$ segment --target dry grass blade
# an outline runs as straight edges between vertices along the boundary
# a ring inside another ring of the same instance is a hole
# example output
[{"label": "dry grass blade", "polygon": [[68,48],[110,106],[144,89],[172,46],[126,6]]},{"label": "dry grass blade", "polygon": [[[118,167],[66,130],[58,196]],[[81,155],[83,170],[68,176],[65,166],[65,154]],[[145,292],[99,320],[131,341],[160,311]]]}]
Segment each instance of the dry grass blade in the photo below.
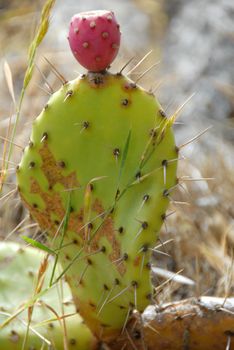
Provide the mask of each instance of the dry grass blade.
[{"label": "dry grass blade", "polygon": [[5,118],[0,120],[0,128],[3,129],[8,127],[9,125],[10,123],[10,125],[14,123],[15,119],[15,114],[13,115],[9,116],[11,117],[7,117]]},{"label": "dry grass blade", "polygon": [[13,149],[13,142],[15,137],[16,131],[20,116],[22,105],[26,90],[28,85],[31,80],[34,67],[34,62],[37,49],[47,32],[49,24],[50,13],[55,3],[55,0],[47,0],[43,8],[40,21],[37,32],[31,44],[29,49],[28,60],[28,66],[24,78],[23,86],[21,91],[16,114],[16,118],[12,132],[10,146],[8,156],[8,161],[11,158]]},{"label": "dry grass blade", "polygon": [[229,296],[232,284],[233,278],[233,273],[234,261],[234,257],[233,252],[232,250],[231,263],[228,269],[227,273],[227,277],[226,288],[224,301],[222,306],[224,307],[225,304],[227,299]]},{"label": "dry grass blade", "polygon": [[[11,126],[11,118],[10,116],[10,121],[8,125],[7,132],[7,137],[4,141],[3,153],[2,164],[2,169],[4,170],[8,168],[9,160],[8,163],[6,159],[7,157],[7,139],[9,135]],[[1,175],[0,182],[0,191],[1,193],[2,189],[4,182],[6,173],[4,171]],[[8,166],[5,166],[6,165]]]},{"label": "dry grass blade", "polygon": [[[50,347],[51,346],[51,342],[37,331],[32,327],[31,326],[29,327],[32,332],[36,335],[45,343]],[[12,315],[6,312],[0,311],[0,314],[11,318],[12,316]],[[20,318],[16,317],[23,325],[27,327],[27,323],[23,320]]]},{"label": "dry grass blade", "polygon": [[0,202],[7,198],[7,199],[11,197],[11,196],[17,192],[17,188],[14,189],[10,191],[0,198]]},{"label": "dry grass blade", "polygon": [[[8,240],[12,235],[14,233],[29,219],[29,215],[28,215],[23,219],[22,220],[10,233],[9,232],[5,238],[5,240]],[[10,192],[8,193],[11,194],[12,194],[17,191],[15,190],[17,189],[13,190]]]},{"label": "dry grass blade", "polygon": [[67,230],[70,213],[71,194],[71,192],[70,191],[68,194],[68,198],[67,203],[66,212],[62,222],[63,222],[61,228],[62,229],[62,233],[61,240],[60,240],[57,254],[56,254],[54,263],[51,276],[50,279],[50,286],[52,286],[53,282],[54,276],[56,269],[58,261],[59,254],[62,247],[66,231]]},{"label": "dry grass blade", "polygon": [[[46,255],[44,259],[42,261],[39,267],[36,283],[35,288],[33,293],[33,297],[34,297],[42,291],[43,283],[44,285],[45,274],[47,270],[48,264],[49,255]],[[32,317],[34,309],[34,304],[33,304],[28,307],[28,317],[27,328],[25,334],[23,343],[22,348],[22,350],[26,349],[27,343],[28,338],[31,324],[32,320]]]},{"label": "dry grass blade", "polygon": [[15,96],[14,92],[12,76],[11,70],[9,65],[7,61],[5,59],[3,67],[4,71],[4,73],[6,80],[9,92],[12,100],[14,104],[15,107],[16,103]]},{"label": "dry grass blade", "polygon": [[[6,137],[0,136],[0,139],[11,144],[12,144],[17,147],[21,150],[23,150],[24,147],[23,146],[18,144],[18,143],[13,142],[13,141]],[[9,126],[11,124],[9,121]]]},{"label": "dry grass blade", "polygon": [[60,280],[60,282],[57,288],[58,296],[60,302],[61,310],[62,315],[60,317],[62,326],[63,334],[63,338],[64,348],[65,350],[69,350],[68,339],[67,327],[66,323],[66,319],[67,315],[65,313],[64,304],[63,299],[64,301],[64,284],[62,280]]}]

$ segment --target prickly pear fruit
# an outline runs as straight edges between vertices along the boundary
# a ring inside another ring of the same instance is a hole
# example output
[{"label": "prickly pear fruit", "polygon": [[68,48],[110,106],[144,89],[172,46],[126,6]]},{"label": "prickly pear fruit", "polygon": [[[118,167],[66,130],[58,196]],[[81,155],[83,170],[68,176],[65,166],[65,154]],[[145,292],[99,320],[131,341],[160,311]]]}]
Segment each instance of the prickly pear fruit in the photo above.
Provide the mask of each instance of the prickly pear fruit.
[{"label": "prickly pear fruit", "polygon": [[133,309],[141,311],[151,302],[152,290],[150,279],[150,261],[151,251],[157,239],[157,234],[164,221],[171,190],[176,184],[176,161],[178,156],[170,123],[154,96],[138,86],[132,81],[120,74],[89,73],[65,84],[52,96],[34,124],[29,144],[25,149],[21,162],[17,169],[17,173],[20,195],[33,216],[43,229],[48,232],[50,244],[59,250],[59,260],[63,267],[63,272],[71,288],[74,300],[80,313],[91,330],[100,338],[106,340],[114,337],[120,333]]},{"label": "prickly pear fruit", "polygon": [[[33,305],[32,319],[29,326],[29,331],[25,346],[23,346],[27,330],[28,320],[28,309],[27,305],[17,316],[12,318],[10,322],[6,323],[10,316],[26,304],[33,298],[36,280],[41,262],[45,259],[45,254],[33,248],[22,246],[16,243],[2,242],[0,245],[0,349],[5,350],[22,350],[23,348],[37,350],[44,348],[60,350],[66,349],[89,350],[95,348],[96,341],[88,328],[84,325],[83,321],[79,315],[75,314],[75,307],[71,300],[71,294],[67,284],[63,283],[62,300],[58,289],[54,288],[49,289],[46,293],[36,299]],[[44,291],[48,286],[52,270],[51,266],[48,266],[43,286]],[[63,319],[57,319],[53,310],[60,316],[68,315]],[[66,336],[64,332],[65,328],[63,322],[65,322],[66,330]],[[65,346],[65,340],[68,346]]]},{"label": "prickly pear fruit", "polygon": [[84,12],[74,16],[71,21],[68,38],[71,49],[73,54],[80,64],[89,70],[95,72],[106,70],[117,55],[120,43],[120,33],[119,26],[116,20],[113,12],[104,10],[98,11]]}]

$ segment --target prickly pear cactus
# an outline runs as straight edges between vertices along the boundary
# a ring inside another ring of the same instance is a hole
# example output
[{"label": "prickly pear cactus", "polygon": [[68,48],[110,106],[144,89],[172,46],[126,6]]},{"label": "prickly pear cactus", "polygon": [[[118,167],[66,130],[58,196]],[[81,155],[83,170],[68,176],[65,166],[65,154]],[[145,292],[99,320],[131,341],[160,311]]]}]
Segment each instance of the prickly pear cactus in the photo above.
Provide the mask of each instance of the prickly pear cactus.
[{"label": "prickly pear cactus", "polygon": [[51,97],[39,116],[34,122],[31,137],[17,170],[19,192],[25,204],[42,229],[48,232],[48,244],[59,251],[58,255],[78,309],[90,329],[101,339],[113,338],[123,330],[128,319],[134,309],[141,311],[152,301],[152,289],[150,279],[150,261],[151,251],[155,244],[158,232],[164,220],[171,188],[176,185],[176,160],[178,156],[170,123],[154,96],[120,73],[112,74],[106,71],[100,72],[89,72],[65,84]]},{"label": "prickly pear cactus", "polygon": [[[0,349],[5,350],[11,350],[31,349],[35,350],[44,349],[54,349],[59,350],[66,349],[89,350],[94,348],[95,344],[95,340],[88,328],[83,323],[83,321],[78,314],[74,314],[75,310],[74,306],[71,301],[71,295],[67,285],[63,284],[63,301],[59,295],[59,289],[53,288],[49,290],[46,294],[40,296],[39,300],[35,301],[33,308],[32,319],[30,323],[28,335],[26,337],[28,321],[28,306],[23,311],[23,306],[33,298],[33,292],[41,261],[43,261],[44,254],[30,247],[23,247],[16,243],[4,242],[0,244],[0,343]],[[62,319],[58,320],[53,310],[59,315],[62,315],[62,301],[63,305],[65,318],[66,332],[63,323]],[[48,287],[49,279],[51,272],[51,265],[48,269],[44,283],[44,288]],[[15,312],[16,316],[12,318],[8,324],[6,322]],[[16,312],[22,308],[22,312]],[[22,346],[25,340],[25,347]]]}]

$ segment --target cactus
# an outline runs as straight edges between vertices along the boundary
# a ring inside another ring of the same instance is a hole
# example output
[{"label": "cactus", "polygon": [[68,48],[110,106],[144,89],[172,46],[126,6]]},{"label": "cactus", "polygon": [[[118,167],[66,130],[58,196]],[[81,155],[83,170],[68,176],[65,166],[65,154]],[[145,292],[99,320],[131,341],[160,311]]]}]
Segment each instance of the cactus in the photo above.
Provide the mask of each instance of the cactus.
[{"label": "cactus", "polygon": [[[28,307],[22,308],[22,312],[17,312],[24,304],[32,300],[33,292],[40,265],[41,259],[46,257],[43,252],[38,253],[36,249],[29,247],[23,247],[16,243],[4,242],[0,243],[0,265],[1,269],[0,284],[0,328],[5,321],[6,324],[0,331],[0,349],[10,350],[32,349],[37,350],[45,348],[60,350],[64,349],[64,339],[67,339],[68,349],[87,350],[91,350],[95,345],[95,339],[78,314],[75,314],[75,308],[71,301],[71,295],[68,286],[64,284],[63,287],[64,315],[73,314],[65,319],[67,333],[65,337],[62,321],[57,319],[53,310],[62,316],[61,301],[58,289],[54,288],[50,289],[46,294],[40,296],[33,307],[32,317],[26,342],[23,348],[28,322]],[[49,265],[44,282],[44,288],[48,286],[51,269]],[[7,324],[6,320],[16,312],[16,317]]]},{"label": "cactus", "polygon": [[73,54],[80,64],[89,70],[95,72],[104,70],[109,66],[116,56],[118,52],[120,41],[120,33],[119,26],[116,20],[113,12],[107,11],[93,11],[91,12],[85,12],[75,15],[71,20],[68,40]]},{"label": "cactus", "polygon": [[[33,217],[48,234],[48,245],[57,251],[57,257],[63,268],[61,276],[66,275],[77,308],[88,326],[97,337],[108,342],[122,332],[133,310],[137,310],[141,313],[152,300],[152,288],[150,280],[150,255],[157,239],[157,234],[165,219],[171,190],[177,183],[176,170],[178,151],[175,145],[171,123],[153,95],[142,88],[121,73],[113,74],[105,70],[107,62],[105,66],[89,67],[89,69],[102,71],[85,73],[72,81],[66,83],[51,97],[41,113],[35,121],[29,143],[17,168],[18,188],[23,201]],[[89,32],[89,39],[95,39],[95,33],[93,38]],[[51,282],[55,284],[59,277]]]}]

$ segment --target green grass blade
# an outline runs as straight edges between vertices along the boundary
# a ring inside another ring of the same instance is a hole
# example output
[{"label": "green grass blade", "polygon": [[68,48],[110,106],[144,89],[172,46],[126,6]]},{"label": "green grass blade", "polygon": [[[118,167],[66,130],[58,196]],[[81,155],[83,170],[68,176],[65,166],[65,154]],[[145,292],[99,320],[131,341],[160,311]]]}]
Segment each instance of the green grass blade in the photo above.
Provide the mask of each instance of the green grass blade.
[{"label": "green grass blade", "polygon": [[58,251],[56,255],[54,264],[50,280],[50,287],[53,283],[54,275],[55,275],[56,267],[58,262],[59,254],[62,248],[65,235],[66,231],[67,231],[68,223],[70,215],[71,197],[71,193],[73,192],[69,192],[68,195],[68,199],[66,211],[63,223],[62,230],[62,236],[59,244]]},{"label": "green grass blade", "polygon": [[53,250],[41,243],[29,237],[22,235],[21,238],[27,243],[28,243],[34,247],[44,251],[52,255],[56,255],[57,253]]},{"label": "green grass blade", "polygon": [[122,175],[126,161],[129,148],[130,141],[131,137],[131,131],[132,133],[131,128],[128,133],[128,135],[123,149],[123,153],[120,166],[118,178],[117,185],[117,191],[118,191]]}]

